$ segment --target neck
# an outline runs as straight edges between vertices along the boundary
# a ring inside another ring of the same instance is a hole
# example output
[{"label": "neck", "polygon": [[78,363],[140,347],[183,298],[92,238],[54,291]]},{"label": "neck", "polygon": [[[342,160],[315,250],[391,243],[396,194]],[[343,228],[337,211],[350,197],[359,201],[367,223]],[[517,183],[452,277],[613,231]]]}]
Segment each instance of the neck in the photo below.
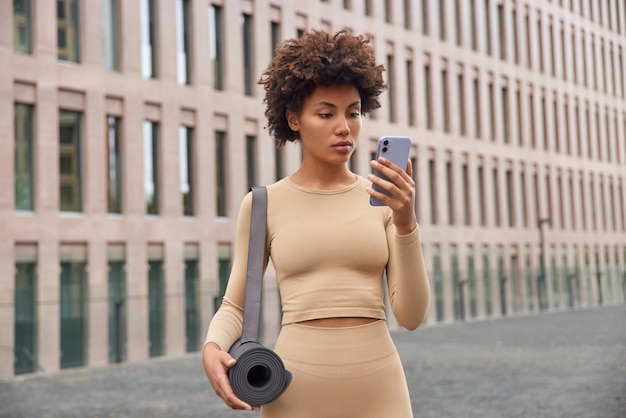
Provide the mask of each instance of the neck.
[{"label": "neck", "polygon": [[292,175],[290,177],[291,181],[302,187],[319,190],[336,190],[353,184],[356,179],[356,175],[350,171],[346,165],[339,166],[333,170],[310,169],[303,165]]}]

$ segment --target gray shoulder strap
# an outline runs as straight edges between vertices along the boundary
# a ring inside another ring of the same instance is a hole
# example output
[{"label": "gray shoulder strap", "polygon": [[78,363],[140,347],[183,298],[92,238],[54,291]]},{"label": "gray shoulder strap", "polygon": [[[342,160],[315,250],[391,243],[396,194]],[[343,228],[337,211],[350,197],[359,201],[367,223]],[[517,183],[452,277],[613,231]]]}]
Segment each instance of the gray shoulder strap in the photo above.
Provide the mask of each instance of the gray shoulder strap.
[{"label": "gray shoulder strap", "polygon": [[245,300],[242,335],[241,338],[242,342],[247,341],[256,341],[258,337],[259,320],[260,316],[263,273],[266,233],[267,205],[267,192],[266,187],[252,187],[252,201],[250,235],[247,268]]}]

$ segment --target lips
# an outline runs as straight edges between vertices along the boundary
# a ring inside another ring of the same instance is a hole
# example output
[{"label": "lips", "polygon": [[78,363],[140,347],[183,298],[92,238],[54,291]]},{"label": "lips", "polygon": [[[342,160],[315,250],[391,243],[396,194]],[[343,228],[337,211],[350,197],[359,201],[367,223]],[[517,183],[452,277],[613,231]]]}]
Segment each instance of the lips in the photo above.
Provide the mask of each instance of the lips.
[{"label": "lips", "polygon": [[341,141],[333,145],[335,147],[350,147],[352,146],[352,142],[350,141]]}]

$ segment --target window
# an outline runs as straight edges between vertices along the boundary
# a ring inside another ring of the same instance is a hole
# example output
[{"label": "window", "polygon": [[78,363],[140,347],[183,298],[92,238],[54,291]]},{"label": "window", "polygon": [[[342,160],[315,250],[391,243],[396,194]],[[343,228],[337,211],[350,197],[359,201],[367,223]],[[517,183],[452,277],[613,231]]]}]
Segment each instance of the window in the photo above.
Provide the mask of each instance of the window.
[{"label": "window", "polygon": [[405,29],[409,29],[409,31],[412,27],[412,22],[411,18],[412,10],[412,1],[414,0],[404,0],[403,5],[404,12],[403,15],[403,25]]},{"label": "window", "polygon": [[160,196],[159,179],[159,159],[158,157],[160,148],[159,143],[159,127],[158,123],[149,121],[144,121],[143,126],[144,165],[144,195],[146,203],[146,213],[152,215],[159,215]]},{"label": "window", "polygon": [[439,36],[440,40],[445,41],[446,41],[447,33],[446,35],[447,30],[446,25],[446,14],[445,3],[444,1],[440,1],[438,2],[439,6]]},{"label": "window", "polygon": [[389,107],[388,105],[389,113],[389,123],[396,123],[395,94],[395,63],[393,55],[389,54],[387,56],[387,81],[388,89]]},{"label": "window", "polygon": [[250,188],[257,185],[256,178],[256,163],[257,159],[256,144],[256,137],[252,135],[246,135],[246,156],[247,178],[248,188]]},{"label": "window", "polygon": [[32,34],[33,30],[32,21],[32,7],[31,0],[13,0],[13,47],[14,51],[28,54],[32,54]]},{"label": "window", "polygon": [[484,246],[482,250],[482,262],[483,278],[482,276],[483,284],[484,295],[485,309],[485,313],[488,317],[492,315],[492,290],[491,277],[490,254],[489,247]]},{"label": "window", "polygon": [[423,35],[429,35],[430,30],[429,23],[429,4],[430,0],[421,0],[422,6],[422,31]]},{"label": "window", "polygon": [[462,183],[463,203],[464,207],[463,214],[463,224],[466,226],[471,226],[471,211],[470,188],[469,167],[467,163],[463,163],[461,172],[462,176]]},{"label": "window", "polygon": [[426,128],[430,130],[433,128],[432,111],[432,103],[431,80],[431,69],[429,64],[425,64],[424,69],[424,75],[425,97],[425,108]]},{"label": "window", "polygon": [[209,37],[210,45],[210,56],[213,68],[213,86],[215,90],[222,90],[224,85],[224,64],[223,41],[223,24],[222,7],[214,5],[211,5],[209,12],[209,27],[210,33]]},{"label": "window", "polygon": [[463,31],[463,26],[462,22],[463,22],[461,15],[462,11],[461,6],[461,0],[455,0],[454,8],[455,10],[455,35],[456,33],[455,40],[457,45],[460,46],[462,45]]},{"label": "window", "polygon": [[473,86],[474,108],[474,112],[475,120],[474,118],[475,128],[475,136],[478,140],[481,136],[481,121],[480,92],[479,79],[476,75],[473,80]]},{"label": "window", "polygon": [[392,1],[390,0],[384,0],[384,14],[385,22],[390,23],[392,23],[392,4],[391,6]]},{"label": "window", "polygon": [[491,25],[491,19],[490,15],[491,11],[491,0],[485,0],[485,30],[486,52],[490,56],[492,53],[492,46]]},{"label": "window", "polygon": [[441,72],[441,91],[443,119],[443,128],[444,132],[449,133],[450,131],[449,101],[448,96],[448,71],[444,68]]},{"label": "window", "polygon": [[104,60],[105,68],[108,70],[116,71],[120,69],[119,55],[119,35],[120,29],[119,0],[103,0],[103,27],[104,49]]},{"label": "window", "polygon": [[157,31],[157,14],[155,0],[141,0],[141,41],[142,45],[141,50],[142,76],[147,79],[158,77]]},{"label": "window", "polygon": [[517,12],[515,4],[513,4],[513,8],[511,12],[512,26],[513,46],[514,60],[515,64],[520,64],[519,47],[519,40],[517,16]]},{"label": "window", "polygon": [[284,165],[283,148],[277,146],[277,142],[274,145],[275,168],[275,180],[278,181],[284,177]]},{"label": "window", "polygon": [[226,152],[227,142],[226,133],[221,131],[215,131],[216,151],[216,194],[217,216],[222,217],[227,217],[227,168],[226,159],[227,157]]},{"label": "window", "polygon": [[407,90],[407,102],[408,122],[409,126],[415,126],[415,90],[413,68],[413,61],[409,58],[406,62],[406,72],[407,80],[406,78]]},{"label": "window", "polygon": [[33,373],[37,368],[37,298],[37,245],[22,245],[18,244],[15,249],[15,284],[14,299],[15,303],[14,318],[14,374]]},{"label": "window", "polygon": [[530,130],[531,148],[537,148],[536,127],[536,119],[535,110],[534,95],[531,90],[528,97],[529,111],[530,126]]},{"label": "window", "polygon": [[466,250],[467,262],[467,282],[469,294],[469,305],[470,313],[471,317],[477,317],[477,297],[476,274],[475,261],[474,248],[472,245],[468,245]]},{"label": "window", "polygon": [[514,195],[515,197],[513,179],[513,174],[511,169],[507,169],[505,173],[506,188],[507,198],[507,225],[511,228],[515,226],[515,203]]},{"label": "window", "polygon": [[543,32],[542,27],[541,18],[539,15],[537,22],[537,39],[538,45],[539,65],[539,69],[542,73],[544,71],[543,42]]},{"label": "window", "polygon": [[489,138],[493,141],[495,141],[496,135],[496,118],[494,117],[496,109],[495,110],[494,96],[495,92],[494,91],[494,85],[493,81],[488,81],[488,113],[490,116],[490,123],[489,128],[490,126]]},{"label": "window", "polygon": [[487,226],[486,209],[486,198],[484,180],[485,182],[484,175],[484,169],[482,164],[478,166],[477,171],[478,194],[478,198],[480,221],[480,226]]},{"label": "window", "polygon": [[476,11],[475,0],[470,0],[470,21],[471,29],[470,27],[471,45],[473,51],[478,51],[478,40],[476,34],[476,24],[477,26],[476,17]]},{"label": "window", "polygon": [[501,218],[500,197],[500,192],[499,171],[497,166],[492,169],[493,194],[492,194],[494,206],[494,216],[495,226],[502,226]]},{"label": "window", "polygon": [[430,193],[431,224],[435,226],[438,222],[438,216],[437,193],[437,175],[435,162],[434,158],[429,158],[428,162]]},{"label": "window", "polygon": [[14,103],[14,110],[15,126],[14,124],[15,142],[14,167],[14,186],[15,210],[21,210],[32,211],[34,207],[34,174],[33,169],[34,165],[33,122],[33,106],[21,103]]},{"label": "window", "polygon": [[554,78],[556,75],[556,62],[555,51],[554,30],[551,17],[550,19],[548,28],[549,42],[549,50],[550,64],[551,74]]},{"label": "window", "polygon": [[199,249],[198,245],[192,244],[186,244],[184,248],[185,266],[185,306],[186,352],[192,352],[200,350],[201,336],[201,321],[200,298],[201,291],[200,284],[199,259]]},{"label": "window", "polygon": [[121,118],[109,115],[106,119],[107,127],[107,191],[108,213],[121,213],[121,208],[122,187],[121,176],[122,165],[121,156]]},{"label": "window", "polygon": [[149,353],[150,357],[160,356],[164,354],[165,344],[165,291],[163,246],[159,245],[148,245],[148,292],[149,314]]},{"label": "window", "polygon": [[[505,31],[506,27],[505,24],[504,7],[502,4],[498,4],[497,9],[498,26],[499,36],[498,35],[499,43],[499,55],[501,60],[506,60],[506,36]],[[515,38],[515,32],[514,35]]]},{"label": "window", "polygon": [[444,308],[443,285],[443,274],[442,270],[441,255],[440,247],[438,245],[434,245],[432,251],[433,258],[432,262],[433,268],[433,278],[435,298],[436,309],[436,313],[437,321],[440,322],[444,320]]},{"label": "window", "polygon": [[271,41],[271,56],[274,57],[276,56],[276,49],[278,46],[281,40],[281,26],[279,22],[276,22],[272,21],[270,25]]},{"label": "window", "polygon": [[524,144],[524,135],[525,123],[523,122],[522,109],[522,98],[520,89],[518,84],[518,86],[516,89],[516,123],[518,142],[518,144],[521,148]]},{"label": "window", "polygon": [[80,27],[79,23],[80,19],[79,8],[79,0],[57,0],[57,33],[58,59],[77,63],[81,63]]},{"label": "window", "polygon": [[526,11],[524,18],[525,35],[526,43],[526,48],[527,68],[532,70],[532,55],[531,30],[530,17]]},{"label": "window", "polygon": [[450,250],[450,268],[453,299],[453,311],[455,319],[464,319],[465,315],[464,308],[464,299],[462,293],[462,287],[459,268],[458,253],[458,247],[455,245],[451,245]]},{"label": "window", "polygon": [[182,197],[183,216],[193,216],[195,213],[194,207],[195,203],[194,182],[194,141],[193,128],[186,126],[179,126],[179,143],[180,189]]},{"label": "window", "polygon": [[60,109],[59,114],[59,183],[60,211],[82,212],[82,206],[82,113],[78,112]]},{"label": "window", "polygon": [[244,80],[244,94],[248,96],[252,96],[254,91],[254,86],[255,82],[254,77],[254,68],[253,64],[254,60],[254,56],[253,25],[252,16],[247,14],[243,14],[241,19],[242,25],[243,50]]},{"label": "window", "polygon": [[108,255],[108,308],[109,312],[108,325],[108,342],[109,346],[108,355],[110,363],[119,363],[126,360],[127,305],[126,292],[126,272],[125,249],[124,245],[118,244],[110,244],[107,249]]},{"label": "window", "polygon": [[87,325],[88,302],[87,295],[88,284],[87,261],[87,247],[82,245],[61,244],[60,249],[61,272],[60,283],[60,338],[61,368],[82,366],[86,363]]},{"label": "window", "polygon": [[504,138],[503,139],[505,144],[510,144],[511,142],[510,132],[509,111],[510,111],[509,106],[509,100],[508,87],[506,86],[501,87],[502,113],[502,126]]},{"label": "window", "polygon": [[571,39],[570,43],[571,53],[571,65],[573,81],[576,84],[578,84],[578,62],[576,50],[576,40],[575,29],[573,25],[571,28]]},{"label": "window", "polygon": [[373,10],[372,4],[372,0],[364,0],[364,11],[366,16],[372,16],[372,8]]},{"label": "window", "polygon": [[216,312],[219,307],[222,299],[225,293],[229,278],[232,265],[232,250],[229,244],[222,243],[218,243],[218,268],[219,290],[219,294],[216,296],[214,305]]},{"label": "window", "polygon": [[453,166],[451,161],[446,161],[446,183],[447,195],[448,221],[448,225],[455,225],[455,216],[454,212],[455,208],[454,189],[454,179]]},{"label": "window", "polygon": [[[528,218],[527,203],[526,178],[525,173],[523,168],[520,172],[520,190],[521,194],[520,199],[521,197],[520,203],[521,217],[524,229],[528,227]],[[572,206],[573,209],[576,206],[572,205]]]},{"label": "window", "polygon": [[178,65],[178,83],[182,85],[191,84],[191,42],[192,26],[190,16],[190,0],[177,0],[176,4],[177,22],[177,45],[178,57],[177,61]]},{"label": "window", "polygon": [[581,37],[582,55],[582,60],[581,60],[583,68],[583,83],[585,87],[588,87],[587,63],[587,55],[586,46],[585,35],[584,30]]}]

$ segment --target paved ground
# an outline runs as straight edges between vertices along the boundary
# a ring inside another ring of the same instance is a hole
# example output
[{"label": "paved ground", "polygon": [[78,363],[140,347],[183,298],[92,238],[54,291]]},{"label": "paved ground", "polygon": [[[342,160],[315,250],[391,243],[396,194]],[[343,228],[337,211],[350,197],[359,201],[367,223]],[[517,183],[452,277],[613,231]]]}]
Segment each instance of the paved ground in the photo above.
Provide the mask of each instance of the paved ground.
[{"label": "paved ground", "polygon": [[[398,332],[393,334],[404,363],[416,417],[581,417],[626,418],[626,305],[617,307],[556,313],[491,321],[428,327],[412,333]],[[201,368],[199,354],[173,359],[162,359],[98,369],[67,370],[53,375],[22,377],[0,382],[0,417],[97,417],[102,418],[135,417],[205,417],[217,418],[258,417],[257,412],[229,411],[212,392]]]}]

